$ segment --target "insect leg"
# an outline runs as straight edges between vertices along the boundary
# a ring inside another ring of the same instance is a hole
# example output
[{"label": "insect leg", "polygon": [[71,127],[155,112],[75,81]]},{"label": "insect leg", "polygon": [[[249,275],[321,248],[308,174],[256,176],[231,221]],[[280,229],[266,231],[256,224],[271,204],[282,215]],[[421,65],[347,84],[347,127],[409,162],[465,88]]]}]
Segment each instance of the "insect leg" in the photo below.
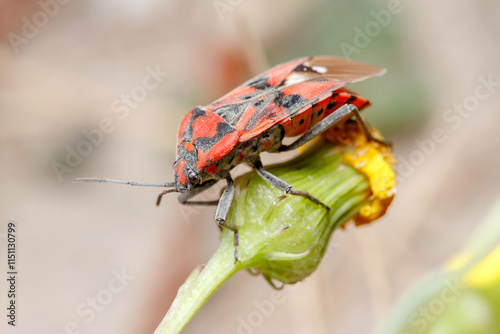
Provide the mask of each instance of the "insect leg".
[{"label": "insect leg", "polygon": [[220,198],[216,211],[215,215],[215,219],[218,225],[222,228],[226,228],[234,233],[234,238],[233,242],[234,246],[234,255],[235,263],[239,261],[238,252],[239,238],[237,226],[226,222],[228,214],[234,195],[235,190],[234,187],[234,182],[229,174],[226,178],[227,186],[224,191]]},{"label": "insect leg", "polygon": [[362,117],[357,107],[351,104],[346,104],[336,110],[310,129],[303,135],[290,145],[283,145],[277,150],[282,151],[288,151],[293,150],[301,146],[326,130],[352,112],[357,122],[369,141],[374,141],[386,146],[392,146],[391,142],[386,141],[375,138],[370,131],[366,121]]},{"label": "insect leg", "polygon": [[258,160],[252,164],[256,169],[257,173],[269,184],[286,193],[287,194],[296,195],[304,197],[308,199],[314,203],[323,206],[329,212],[330,208],[315,197],[311,196],[308,192],[295,190],[287,183],[264,169],[261,161]]},{"label": "insect leg", "polygon": [[226,176],[227,186],[220,198],[216,211],[215,215],[215,219],[220,226],[222,226],[226,220],[229,210],[234,194],[234,183],[230,175]]},{"label": "insect leg", "polygon": [[[187,193],[183,193],[178,196],[178,199],[181,204],[186,205],[217,205],[219,201],[220,200],[204,201],[190,201],[190,197],[191,198],[203,192],[213,186],[216,182],[216,181],[207,184],[202,187],[193,190]],[[160,198],[163,194],[160,194],[158,202],[159,203]]]},{"label": "insect leg", "polygon": [[374,141],[385,146],[392,146],[392,142],[378,139],[373,136],[366,121],[361,115],[359,110],[355,107],[354,106],[353,113],[354,115],[359,126],[360,126],[366,137],[369,141]]},{"label": "insect leg", "polygon": [[225,228],[233,232],[233,236],[234,254],[234,263],[240,262],[238,253],[239,239],[239,234],[237,226],[233,224],[228,223],[225,221],[221,221],[223,222],[218,222],[221,228]]},{"label": "insect leg", "polygon": [[350,104],[346,104],[341,107],[333,112],[311,128],[303,135],[290,145],[283,145],[277,150],[282,151],[288,151],[293,150],[301,146],[314,138],[351,113],[358,109],[355,106]]}]

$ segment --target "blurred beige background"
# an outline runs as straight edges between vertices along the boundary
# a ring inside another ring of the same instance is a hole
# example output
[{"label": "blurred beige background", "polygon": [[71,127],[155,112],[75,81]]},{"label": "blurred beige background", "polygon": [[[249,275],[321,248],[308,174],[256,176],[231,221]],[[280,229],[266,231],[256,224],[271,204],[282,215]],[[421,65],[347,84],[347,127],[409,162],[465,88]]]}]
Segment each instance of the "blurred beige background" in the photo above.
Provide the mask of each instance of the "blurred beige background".
[{"label": "blurred beige background", "polygon": [[[4,255],[7,223],[12,220],[18,224],[18,326],[14,329],[1,322],[2,333],[151,333],[162,319],[182,282],[196,265],[206,262],[217,246],[218,231],[213,220],[213,208],[180,208],[174,195],[164,198],[161,208],[154,207],[158,189],[71,183],[73,177],[91,176],[150,182],[171,182],[177,126],[184,114],[197,105],[205,105],[251,76],[277,63],[305,55],[330,55],[345,56],[389,69],[387,75],[350,87],[374,103],[364,115],[393,142],[400,163],[398,195],[386,216],[371,225],[337,231],[332,239],[331,252],[313,275],[300,284],[284,289],[284,301],[265,313],[257,306],[269,300],[273,290],[263,279],[242,272],[229,279],[188,325],[184,333],[370,333],[383,318],[392,303],[406,290],[458,250],[500,194],[500,131],[500,47],[498,42],[500,5],[497,1],[450,0],[352,1],[251,0],[192,1],[2,0],[0,6],[0,246]],[[67,153],[78,148],[90,152],[59,177],[54,173],[54,162],[66,165]],[[101,127],[109,131],[100,138],[95,134],[96,145],[84,148],[85,132]],[[7,287],[3,279],[0,288],[4,305]],[[437,130],[440,143],[432,139]],[[280,158],[265,156],[267,162]]]}]

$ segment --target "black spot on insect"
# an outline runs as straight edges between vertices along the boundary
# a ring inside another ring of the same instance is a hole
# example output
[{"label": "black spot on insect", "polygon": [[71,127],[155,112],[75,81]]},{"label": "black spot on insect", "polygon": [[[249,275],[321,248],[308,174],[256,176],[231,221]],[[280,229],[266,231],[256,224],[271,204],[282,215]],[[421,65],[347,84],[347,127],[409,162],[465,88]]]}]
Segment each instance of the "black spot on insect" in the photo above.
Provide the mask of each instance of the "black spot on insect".
[{"label": "black spot on insect", "polygon": [[317,115],[319,116],[323,113],[323,109],[320,109]]},{"label": "black spot on insect", "polygon": [[358,99],[356,96],[352,96],[344,103],[349,104],[350,104]]},{"label": "black spot on insect", "polygon": [[301,64],[299,65],[295,68],[294,69],[293,71],[298,72],[317,72],[315,71],[310,67],[303,64]]},{"label": "black spot on insect", "polygon": [[304,123],[304,119],[301,119],[299,123],[299,125],[302,125]]},{"label": "black spot on insect", "polygon": [[336,106],[336,103],[334,102],[332,102],[328,104],[327,109],[330,109]]},{"label": "black spot on insect", "polygon": [[260,100],[258,100],[255,102],[253,104],[254,107],[259,107],[266,101],[262,99]]},{"label": "black spot on insect", "polygon": [[287,109],[291,108],[298,104],[301,105],[305,100],[298,94],[292,94],[284,97],[282,96],[278,96],[275,100],[275,104],[276,104],[283,107]]},{"label": "black spot on insect", "polygon": [[217,129],[216,133],[217,133],[215,137],[216,137],[220,136],[221,138],[228,134],[233,132],[235,131],[233,127],[232,128],[229,124],[222,122],[218,123],[217,124]]},{"label": "black spot on insect", "polygon": [[260,90],[264,90],[269,88],[272,86],[266,81],[264,82],[263,82],[257,85],[253,86],[255,89]]},{"label": "black spot on insect", "polygon": [[247,102],[234,103],[218,107],[213,110],[214,113],[221,117],[230,125],[234,126],[240,119],[247,107],[250,102],[246,101]]},{"label": "black spot on insect", "polygon": [[224,122],[217,123],[217,128],[215,132],[216,133],[214,137],[202,137],[194,139],[193,146],[196,148],[201,148],[206,153],[209,149],[226,135],[235,131],[233,127],[228,124]]},{"label": "black spot on insect", "polygon": [[268,88],[272,86],[268,83],[268,81],[267,77],[261,77],[251,82],[247,83],[247,85],[258,90],[263,90]]},{"label": "black spot on insect", "polygon": [[194,110],[193,108],[192,115],[191,119],[193,120],[198,117],[202,116],[206,114],[206,111],[201,108],[197,107]]}]

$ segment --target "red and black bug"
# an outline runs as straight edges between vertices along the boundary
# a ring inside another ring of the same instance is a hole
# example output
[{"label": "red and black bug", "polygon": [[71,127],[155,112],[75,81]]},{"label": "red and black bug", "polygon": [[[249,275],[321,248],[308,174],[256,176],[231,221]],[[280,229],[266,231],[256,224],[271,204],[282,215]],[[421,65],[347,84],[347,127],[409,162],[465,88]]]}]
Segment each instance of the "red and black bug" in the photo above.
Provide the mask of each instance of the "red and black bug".
[{"label": "red and black bug", "polygon": [[[293,187],[265,170],[260,160],[260,153],[288,151],[299,147],[335,124],[355,116],[369,139],[374,140],[358,111],[368,106],[369,101],[342,87],[348,84],[384,74],[384,69],[336,57],[321,56],[300,58],[278,65],[248,81],[214,102],[204,107],[196,107],[185,116],[180,125],[177,136],[177,152],[174,166],[174,182],[163,184],[150,184],[102,179],[78,179],[78,181],[102,182],[149,186],[168,187],[158,198],[157,205],[165,193],[180,192],[179,201],[184,204],[217,205],[215,218],[220,226],[229,227],[224,225],[234,193],[234,187],[230,172],[232,168],[241,163],[247,163],[253,166],[264,180],[287,194],[303,196],[329,210],[322,202],[303,191],[293,189]],[[226,179],[227,187],[218,201],[201,202],[189,201],[192,197],[213,185],[221,179]],[[289,146],[282,143],[283,138],[301,136]]]}]

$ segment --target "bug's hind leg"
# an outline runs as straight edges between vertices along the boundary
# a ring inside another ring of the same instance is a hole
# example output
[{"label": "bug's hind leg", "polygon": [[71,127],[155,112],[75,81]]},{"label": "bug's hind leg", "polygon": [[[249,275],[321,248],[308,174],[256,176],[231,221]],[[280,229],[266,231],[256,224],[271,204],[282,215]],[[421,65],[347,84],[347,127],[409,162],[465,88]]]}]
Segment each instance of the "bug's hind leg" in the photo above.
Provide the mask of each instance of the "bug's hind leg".
[{"label": "bug's hind leg", "polygon": [[374,141],[382,145],[391,147],[393,146],[392,142],[375,138],[371,132],[369,128],[368,124],[365,119],[361,115],[359,110],[355,107],[354,106],[353,113],[354,115],[358,124],[361,128],[366,137],[369,141]]},{"label": "bug's hind leg", "polygon": [[366,121],[362,117],[357,107],[352,104],[346,104],[333,112],[311,128],[303,135],[290,145],[283,145],[277,150],[282,151],[288,151],[296,149],[314,138],[328,129],[342,119],[352,113],[353,113],[356,120],[369,141],[374,141],[386,146],[392,146],[391,142],[386,141],[375,138],[370,131]]},{"label": "bug's hind leg", "polygon": [[258,160],[252,164],[258,173],[267,183],[284,192],[287,194],[295,195],[304,197],[308,199],[314,203],[319,205],[323,207],[328,211],[330,211],[330,208],[319,200],[311,195],[307,192],[303,191],[299,191],[292,188],[292,186],[287,183],[276,176],[265,170],[260,160]]},{"label": "bug's hind leg", "polygon": [[277,150],[282,151],[288,151],[293,150],[301,146],[314,138],[325,131],[333,125],[338,122],[342,119],[350,114],[357,109],[354,105],[346,104],[341,107],[323,119],[318,123],[312,127],[304,134],[296,140],[296,141],[289,145],[283,145]]}]

